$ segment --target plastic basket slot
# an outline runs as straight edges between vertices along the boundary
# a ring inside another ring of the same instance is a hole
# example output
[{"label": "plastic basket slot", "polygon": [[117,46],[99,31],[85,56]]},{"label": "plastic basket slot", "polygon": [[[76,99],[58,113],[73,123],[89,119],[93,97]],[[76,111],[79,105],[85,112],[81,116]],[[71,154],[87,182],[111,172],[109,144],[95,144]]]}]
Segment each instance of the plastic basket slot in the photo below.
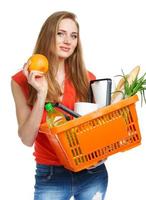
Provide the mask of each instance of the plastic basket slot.
[{"label": "plastic basket slot", "polygon": [[83,127],[81,124],[81,127],[82,131],[86,131],[84,132],[89,131],[93,129],[96,128],[97,124],[98,125],[96,121],[95,120],[91,120],[83,124]]},{"label": "plastic basket slot", "polygon": [[97,152],[95,150],[94,152],[95,158],[99,157],[98,156]]},{"label": "plastic basket slot", "polygon": [[82,159],[81,161],[80,157],[77,157],[77,161],[79,162],[76,163],[81,164],[82,163]]},{"label": "plastic basket slot", "polygon": [[102,125],[103,124],[101,120],[100,119],[99,117],[97,120],[97,125]]},{"label": "plastic basket slot", "polygon": [[83,155],[82,154],[80,147],[76,148],[71,149],[71,150],[73,157],[75,157],[79,155]]},{"label": "plastic basket slot", "polygon": [[129,110],[129,117],[132,124],[134,122],[133,119],[131,112]]},{"label": "plastic basket slot", "polygon": [[86,154],[84,157],[87,162],[88,160],[88,158]]},{"label": "plastic basket slot", "polygon": [[134,131],[135,132],[136,132],[136,128],[134,124],[134,122],[132,126]]},{"label": "plastic basket slot", "polygon": [[138,143],[136,142],[140,140],[140,139],[138,135],[139,134],[134,134],[134,135],[126,137],[122,140],[120,142],[120,147],[134,143]]},{"label": "plastic basket slot", "polygon": [[104,115],[104,120],[107,121],[111,121],[112,119],[113,118],[109,115]]},{"label": "plastic basket slot", "polygon": [[111,114],[112,119],[115,118],[117,118],[121,115],[119,111],[115,110],[117,111],[113,111]]},{"label": "plastic basket slot", "polygon": [[97,159],[97,153],[96,152],[92,152],[91,154],[84,155],[75,157],[74,159],[75,165],[79,165],[80,164],[85,163],[94,159]]},{"label": "plastic basket slot", "polygon": [[138,134],[135,135],[138,141],[140,141],[140,138]]},{"label": "plastic basket slot", "polygon": [[106,114],[108,121],[110,121],[112,120],[112,114],[110,112],[107,116]]},{"label": "plastic basket slot", "polygon": [[130,124],[131,122],[130,111],[128,107],[126,107],[123,109],[126,116],[127,122],[127,124]]},{"label": "plastic basket slot", "polygon": [[133,120],[129,107],[127,106],[128,107],[124,107],[109,114],[110,116],[115,118],[121,116],[122,116],[126,123],[127,124],[134,122],[133,121]]},{"label": "plastic basket slot", "polygon": [[116,149],[116,150],[120,148],[121,146],[120,142],[118,141],[114,143],[103,147],[104,148],[99,149],[98,148],[96,152],[98,153],[98,157],[105,155],[107,155]]},{"label": "plastic basket slot", "polygon": [[128,135],[132,135],[133,131],[133,127],[131,125],[127,127],[128,133]]},{"label": "plastic basket slot", "polygon": [[127,121],[125,121],[125,116],[124,118],[125,115],[123,109],[118,109],[120,110],[114,111],[118,113],[118,115],[122,117],[126,123],[127,125]]},{"label": "plastic basket slot", "polygon": [[101,153],[99,149],[97,151],[98,156],[101,156]]},{"label": "plastic basket slot", "polygon": [[86,161],[83,156],[78,157],[74,158],[74,164],[77,165],[85,163]]},{"label": "plastic basket slot", "polygon": [[132,125],[131,123],[128,127],[127,125],[128,134],[129,136],[135,134],[136,132],[136,128],[133,122]]},{"label": "plastic basket slot", "polygon": [[75,149],[71,149],[71,151],[74,158],[76,156],[74,150]]},{"label": "plastic basket slot", "polygon": [[67,133],[65,133],[69,146],[71,147],[75,147],[73,146],[79,145],[79,142],[76,135],[76,132],[78,132],[78,128],[76,127],[74,128],[73,128],[65,132]]},{"label": "plastic basket slot", "polygon": [[136,134],[135,136],[134,134],[131,138],[132,143],[133,142],[136,142],[137,140]]},{"label": "plastic basket slot", "polygon": [[89,127],[95,128],[97,125],[97,124],[96,120],[91,120],[90,122],[89,120],[89,124],[88,122]]},{"label": "plastic basket slot", "polygon": [[72,143],[69,136],[68,132],[66,130],[66,136],[69,146],[72,147]]},{"label": "plastic basket slot", "polygon": [[91,155],[89,154],[87,154],[88,159],[90,162],[91,158]]},{"label": "plastic basket slot", "polygon": [[92,125],[90,127],[89,123],[88,121],[88,123],[84,123],[81,127],[81,129],[84,133],[85,130],[89,130],[90,129]]},{"label": "plastic basket slot", "polygon": [[77,149],[78,148],[74,148],[74,155],[77,156],[79,155],[79,153]]},{"label": "plastic basket slot", "polygon": [[103,124],[107,121],[105,121],[103,116],[98,119],[102,122],[100,123]]},{"label": "plastic basket slot", "polygon": [[84,156],[81,156],[81,159],[84,164],[85,161]]},{"label": "plastic basket slot", "polygon": [[96,127],[97,124],[96,120],[91,120],[93,121],[89,122],[89,125],[93,127],[93,128]]},{"label": "plastic basket slot", "polygon": [[[85,123],[81,125],[77,127],[76,128],[75,126],[75,130],[77,129],[79,131],[75,131],[77,133],[84,132],[85,129],[89,129],[89,125],[88,124],[90,123]],[[71,130],[72,129],[69,130],[70,132]],[[73,127],[72,130],[73,129],[74,129]]]},{"label": "plastic basket slot", "polygon": [[95,158],[94,153],[93,151],[91,154],[92,159],[94,159]]},{"label": "plastic basket slot", "polygon": [[100,121],[102,120],[97,120],[99,121],[95,120],[91,120],[89,121],[84,123],[78,126],[78,130],[77,134],[80,134],[91,130],[97,127],[99,125],[104,123]]},{"label": "plastic basket slot", "polygon": [[130,140],[131,138],[131,143],[133,143],[137,141],[138,140],[137,135],[138,134],[131,136]]},{"label": "plastic basket slot", "polygon": [[101,149],[102,151],[102,155],[107,154],[109,152],[113,151],[114,149],[114,145],[112,144],[107,146],[106,146]]},{"label": "plastic basket slot", "polygon": [[101,150],[101,155],[104,155],[105,150],[104,152],[105,148],[101,148],[100,152]]},{"label": "plastic basket slot", "polygon": [[126,124],[129,124],[131,120],[130,120],[129,116],[129,112],[130,112],[128,108],[124,107],[125,108],[119,109],[119,111],[120,113],[124,120],[125,120]]},{"label": "plastic basket slot", "polygon": [[114,148],[117,149],[121,146],[120,145],[119,142],[115,142],[117,143],[114,143]]},{"label": "plastic basket slot", "polygon": [[133,142],[141,141],[140,140],[140,139],[138,135],[139,134],[133,134],[135,135],[131,136],[133,140]]},{"label": "plastic basket slot", "polygon": [[78,163],[76,159],[74,159],[75,166],[76,165],[78,165]]},{"label": "plastic basket slot", "polygon": [[[94,122],[92,124],[94,124],[94,127],[91,128],[94,128],[98,126],[100,126],[111,120],[113,118],[108,116],[108,115],[105,115],[96,119],[97,119],[91,120],[91,122]],[[91,124],[91,123],[90,124]]]},{"label": "plastic basket slot", "polygon": [[78,165],[79,163],[79,162],[78,158],[74,158],[75,165]]},{"label": "plastic basket slot", "polygon": [[[98,153],[100,150],[100,156],[102,156],[108,153],[109,152],[111,152],[114,148],[115,147],[114,144],[112,144],[110,145],[102,147],[104,148],[98,149]],[[112,145],[113,145],[113,146],[112,147]]]},{"label": "plastic basket slot", "polygon": [[133,123],[133,120],[130,109],[128,108],[130,107],[125,107],[125,111],[127,112],[127,116],[129,123]]}]

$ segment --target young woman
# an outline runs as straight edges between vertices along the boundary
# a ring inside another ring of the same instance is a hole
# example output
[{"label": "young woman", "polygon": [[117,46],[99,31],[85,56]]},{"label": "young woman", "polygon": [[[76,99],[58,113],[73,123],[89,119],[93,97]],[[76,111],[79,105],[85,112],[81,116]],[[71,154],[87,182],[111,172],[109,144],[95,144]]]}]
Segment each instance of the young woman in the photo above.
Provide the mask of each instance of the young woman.
[{"label": "young woman", "polygon": [[[44,122],[46,117],[46,112],[44,109],[45,102],[60,102],[70,109],[74,110],[74,103],[77,101],[87,101],[88,97],[89,81],[95,79],[94,75],[86,70],[83,62],[81,45],[80,40],[79,26],[76,20],[76,16],[72,13],[64,11],[57,12],[48,17],[48,18],[43,25],[37,40],[35,48],[33,53],[39,53],[44,55],[48,58],[50,67],[47,76],[35,71],[28,72],[28,63],[25,64],[23,70],[12,76],[12,91],[16,107],[16,113],[18,121],[18,133],[23,143],[28,146],[32,146],[34,143],[34,154],[36,162],[36,168],[34,200],[69,200],[73,195],[75,200],[103,200],[104,198],[107,187],[108,177],[104,163],[94,168],[80,171],[75,173],[66,169],[61,165],[45,135],[39,132],[40,123]],[[40,78],[36,78],[39,74]]]}]

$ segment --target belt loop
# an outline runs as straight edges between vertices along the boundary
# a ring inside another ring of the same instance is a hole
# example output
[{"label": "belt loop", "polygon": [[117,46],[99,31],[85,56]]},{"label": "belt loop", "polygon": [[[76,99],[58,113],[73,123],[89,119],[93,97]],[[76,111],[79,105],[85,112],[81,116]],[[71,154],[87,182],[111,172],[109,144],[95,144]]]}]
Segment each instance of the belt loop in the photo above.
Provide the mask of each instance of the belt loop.
[{"label": "belt loop", "polygon": [[50,176],[54,175],[53,174],[54,168],[54,166],[50,166]]},{"label": "belt loop", "polygon": [[50,171],[48,176],[48,180],[50,180],[52,178],[53,172],[53,166],[49,166]]}]

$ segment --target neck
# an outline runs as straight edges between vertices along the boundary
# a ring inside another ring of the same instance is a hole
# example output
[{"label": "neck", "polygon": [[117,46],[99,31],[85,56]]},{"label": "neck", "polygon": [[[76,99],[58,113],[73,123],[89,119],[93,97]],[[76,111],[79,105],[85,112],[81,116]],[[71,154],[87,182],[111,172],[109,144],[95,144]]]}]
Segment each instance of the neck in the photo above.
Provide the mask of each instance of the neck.
[{"label": "neck", "polygon": [[59,75],[60,73],[60,75],[65,73],[65,64],[64,59],[60,59],[59,61],[58,70],[57,74]]},{"label": "neck", "polygon": [[60,60],[59,63],[58,69],[56,77],[56,80],[60,83],[58,84],[62,84],[62,83],[64,80],[65,74],[64,61],[65,60]]},{"label": "neck", "polygon": [[59,59],[59,69],[64,69],[65,62],[64,59]]}]

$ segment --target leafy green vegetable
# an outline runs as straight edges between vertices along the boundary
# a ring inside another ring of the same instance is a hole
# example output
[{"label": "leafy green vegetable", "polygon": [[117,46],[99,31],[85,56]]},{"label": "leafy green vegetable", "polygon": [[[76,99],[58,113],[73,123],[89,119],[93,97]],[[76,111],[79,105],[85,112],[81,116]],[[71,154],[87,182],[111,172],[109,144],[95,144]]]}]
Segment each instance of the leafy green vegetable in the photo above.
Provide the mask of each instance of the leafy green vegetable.
[{"label": "leafy green vegetable", "polygon": [[122,71],[122,76],[124,79],[124,90],[120,92],[124,93],[123,94],[123,98],[126,98],[134,95],[138,93],[139,92],[141,96],[141,106],[144,100],[145,104],[146,102],[145,92],[146,88],[146,73],[145,73],[139,78],[136,76],[134,80],[133,80],[131,84],[130,82],[129,84],[127,75],[124,74],[123,69]]}]

